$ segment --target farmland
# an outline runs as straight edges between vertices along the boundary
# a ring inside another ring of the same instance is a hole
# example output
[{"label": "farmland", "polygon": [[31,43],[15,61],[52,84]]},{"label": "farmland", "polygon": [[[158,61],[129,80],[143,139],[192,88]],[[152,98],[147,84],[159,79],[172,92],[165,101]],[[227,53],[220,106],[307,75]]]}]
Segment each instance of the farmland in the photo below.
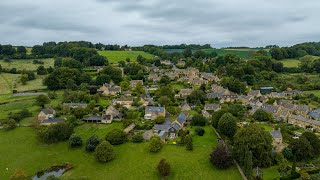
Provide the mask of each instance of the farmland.
[{"label": "farmland", "polygon": [[[23,169],[28,175],[32,175],[37,171],[55,164],[63,164],[67,162],[71,163],[76,167],[62,176],[61,179],[90,179],[94,177],[94,179],[103,179],[110,176],[114,179],[159,179],[155,167],[161,158],[166,158],[170,163],[172,167],[172,174],[169,179],[209,179],[213,177],[216,179],[225,179],[236,180],[241,179],[239,173],[235,167],[225,170],[218,170],[207,160],[213,146],[217,143],[215,135],[210,127],[206,127],[206,134],[202,137],[194,136],[194,152],[186,151],[184,146],[166,145],[159,153],[153,154],[148,151],[148,143],[141,143],[137,144],[129,142],[119,146],[115,146],[116,158],[107,164],[98,163],[90,153],[86,153],[83,148],[77,149],[69,149],[67,142],[63,142],[49,145],[40,144],[37,142],[35,133],[33,129],[29,127],[21,127],[11,131],[6,131],[0,130],[0,144],[6,144],[6,146],[0,146],[0,158],[2,163],[0,165],[0,176],[7,180],[16,169]],[[95,125],[87,124],[77,127],[75,131],[84,139],[94,134],[96,134],[103,139],[105,134],[112,129],[122,129],[122,123],[114,123],[109,125]],[[10,148],[10,153],[7,152]]]},{"label": "farmland", "polygon": [[298,67],[298,66],[300,62],[300,60],[296,59],[285,59],[280,61],[283,63],[284,67],[288,67],[289,68],[294,67]]},{"label": "farmland", "polygon": [[145,58],[149,59],[154,57],[154,56],[148,53],[141,51],[99,51],[99,54],[103,56],[107,57],[110,63],[116,63],[120,61],[124,61],[127,59],[125,58],[130,58],[131,61],[136,61],[138,56],[140,55],[144,57]]}]

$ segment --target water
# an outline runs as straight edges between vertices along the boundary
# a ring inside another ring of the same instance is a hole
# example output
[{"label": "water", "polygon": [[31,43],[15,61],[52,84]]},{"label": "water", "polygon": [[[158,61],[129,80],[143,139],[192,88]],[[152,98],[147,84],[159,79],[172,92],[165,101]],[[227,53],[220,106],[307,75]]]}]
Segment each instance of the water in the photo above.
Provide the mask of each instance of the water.
[{"label": "water", "polygon": [[36,175],[32,177],[32,180],[46,180],[47,178],[48,177],[52,175],[54,175],[56,177],[60,177],[65,171],[64,167],[63,169],[57,170],[59,171],[54,171],[46,172],[42,175],[39,177]]}]

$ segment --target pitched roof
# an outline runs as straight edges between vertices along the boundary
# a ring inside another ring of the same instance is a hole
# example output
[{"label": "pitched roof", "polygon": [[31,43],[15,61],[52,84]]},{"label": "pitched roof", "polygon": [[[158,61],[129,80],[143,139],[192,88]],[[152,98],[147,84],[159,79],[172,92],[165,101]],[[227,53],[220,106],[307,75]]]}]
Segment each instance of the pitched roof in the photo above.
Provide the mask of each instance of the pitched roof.
[{"label": "pitched roof", "polygon": [[75,107],[85,107],[88,105],[85,103],[65,103],[62,105],[66,106]]},{"label": "pitched roof", "polygon": [[181,124],[183,124],[187,119],[187,115],[185,113],[181,112],[177,118],[177,121]]},{"label": "pitched roof", "polygon": [[276,130],[274,130],[270,131],[271,134],[274,139],[277,138],[282,138],[282,135],[280,129]]},{"label": "pitched roof", "polygon": [[218,104],[205,104],[204,109],[207,110],[216,110],[220,108],[220,105]]},{"label": "pitched roof", "polygon": [[157,135],[163,140],[166,138],[167,134],[167,132],[165,131],[159,131],[161,132]]},{"label": "pitched roof", "polygon": [[44,114],[54,114],[55,112],[56,111],[52,108],[45,108],[41,110]]},{"label": "pitched roof", "polygon": [[43,124],[52,124],[64,122],[64,119],[48,118],[50,119],[47,119],[40,122]]},{"label": "pitched roof", "polygon": [[163,113],[165,110],[165,108],[163,107],[150,106],[146,106],[145,109],[146,112],[161,113]]},{"label": "pitched roof", "polygon": [[179,129],[180,131],[181,127],[177,122],[174,122],[171,126],[171,128],[173,128],[178,131]]},{"label": "pitched roof", "polygon": [[87,118],[86,119],[86,120],[91,121],[101,121],[102,120],[102,116],[94,115],[91,116]]}]

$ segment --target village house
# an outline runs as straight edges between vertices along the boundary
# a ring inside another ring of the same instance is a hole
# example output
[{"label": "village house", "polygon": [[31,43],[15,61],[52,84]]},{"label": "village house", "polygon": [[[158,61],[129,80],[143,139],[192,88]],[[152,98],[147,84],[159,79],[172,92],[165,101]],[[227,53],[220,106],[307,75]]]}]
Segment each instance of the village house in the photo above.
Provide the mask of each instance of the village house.
[{"label": "village house", "polygon": [[297,115],[303,116],[303,117],[307,118],[310,108],[311,107],[304,105],[306,106],[295,105],[295,109],[294,113]]},{"label": "village house", "polygon": [[254,98],[262,96],[259,90],[252,90],[250,91],[246,94],[250,97],[256,97]]},{"label": "village house", "polygon": [[114,95],[119,95],[121,92],[121,87],[119,86],[114,86],[113,84],[109,84],[105,83],[106,84],[102,84],[104,85],[98,89],[98,92],[103,93],[101,94],[108,96],[106,95],[116,96]]},{"label": "village house", "polygon": [[130,82],[130,86],[131,88],[135,88],[137,85],[137,84],[141,83],[139,84],[143,85],[143,81],[141,80],[131,80]]},{"label": "village house", "polygon": [[122,115],[114,106],[110,105],[105,111],[105,115],[110,115],[111,117],[111,121],[114,119],[119,119],[119,121],[122,117]]},{"label": "village house", "polygon": [[308,113],[308,116],[312,119],[320,121],[320,108],[316,108],[318,109],[315,109]]},{"label": "village house", "polygon": [[155,82],[157,82],[161,80],[161,77],[157,76],[159,75],[155,73],[151,74],[148,75],[148,80]]},{"label": "village house", "polygon": [[190,78],[194,78],[199,77],[199,70],[196,68],[189,68],[191,67],[187,68],[185,72],[187,74],[184,74]]},{"label": "village house", "polygon": [[193,78],[189,79],[191,78],[188,79],[188,83],[194,86],[200,86],[204,84],[208,84],[208,81],[201,78],[195,77],[197,78]]},{"label": "village house", "polygon": [[274,88],[272,87],[261,87],[260,89],[260,93],[263,94],[268,94],[272,92]]},{"label": "village house", "polygon": [[202,116],[208,119],[212,117],[212,116],[209,112],[205,110],[201,110],[201,112]]},{"label": "village house", "polygon": [[280,111],[280,107],[278,106],[271,105],[267,104],[262,104],[261,109],[262,109],[273,114],[274,116],[278,116]]},{"label": "village house", "polygon": [[200,73],[201,77],[205,80],[209,81],[210,82],[214,82],[212,81],[216,82],[219,82],[220,80],[218,77],[213,75],[213,73],[202,73],[204,72]]},{"label": "village house", "polygon": [[293,114],[288,117],[288,124],[292,124],[293,125],[298,126],[305,129],[309,127],[311,127],[317,131],[319,131],[320,129],[320,121],[309,119],[301,116],[293,115]]},{"label": "village house", "polygon": [[46,108],[42,109],[38,115],[38,120],[41,121],[45,120],[52,119],[56,116],[56,111],[52,108]]},{"label": "village house", "polygon": [[177,95],[176,96],[176,97],[185,98],[190,95],[193,91],[193,89],[181,89]]},{"label": "village house", "polygon": [[112,123],[112,119],[111,115],[101,115],[103,116],[97,115],[93,115],[91,116],[90,116],[86,118],[83,119],[83,121],[92,123],[103,124]]},{"label": "village house", "polygon": [[302,93],[301,91],[295,90],[290,89],[292,88],[287,88],[287,90],[285,91],[283,91],[284,96],[288,99],[292,99],[292,97],[298,95]]},{"label": "village house", "polygon": [[156,134],[159,136],[163,142],[166,142],[166,137],[168,136],[168,132],[167,131],[163,131],[163,130],[158,133],[160,134]]},{"label": "village house", "polygon": [[133,102],[133,98],[131,97],[120,97],[120,98],[112,100],[113,105],[114,105],[118,104],[127,108],[130,108],[132,106]]},{"label": "village house", "polygon": [[220,104],[205,104],[204,109],[204,110],[209,111],[217,111],[221,109],[221,108]]},{"label": "village house", "polygon": [[158,117],[161,116],[165,117],[165,108],[163,107],[150,106],[146,106],[145,109],[145,114],[144,118],[150,120],[154,120]]},{"label": "village house", "polygon": [[180,107],[181,111],[190,111],[191,109],[190,105],[187,103],[185,102],[181,104]]},{"label": "village house", "polygon": [[271,92],[269,96],[269,97],[274,98],[285,98],[286,97],[284,93],[282,91],[281,93],[275,92]]},{"label": "village house", "polygon": [[163,60],[162,59],[161,64],[166,65],[172,65],[171,61],[169,60]]},{"label": "village house", "polygon": [[270,130],[271,137],[272,135],[273,140],[272,144],[275,149],[277,152],[281,152],[283,148],[282,139],[283,141],[281,131],[280,129],[276,130],[274,128],[271,132]]}]

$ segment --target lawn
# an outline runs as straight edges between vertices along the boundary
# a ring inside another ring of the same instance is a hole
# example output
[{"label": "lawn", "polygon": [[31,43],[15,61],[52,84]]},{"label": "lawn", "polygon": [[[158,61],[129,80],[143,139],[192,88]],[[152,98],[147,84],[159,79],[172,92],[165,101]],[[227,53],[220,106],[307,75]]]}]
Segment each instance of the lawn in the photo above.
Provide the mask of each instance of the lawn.
[{"label": "lawn", "polygon": [[[210,128],[206,126],[206,132],[204,137],[194,137],[194,152],[186,151],[184,147],[173,145],[165,145],[159,153],[153,154],[148,151],[148,143],[143,143],[137,144],[128,142],[122,145],[115,146],[116,158],[110,162],[105,164],[97,163],[92,154],[85,152],[83,147],[78,149],[69,149],[67,142],[63,142],[49,145],[39,144],[36,139],[35,133],[33,129],[29,127],[20,127],[10,131],[6,131],[0,130],[0,144],[5,145],[0,147],[0,176],[4,179],[9,179],[10,175],[17,169],[22,169],[29,175],[34,174],[37,170],[45,169],[55,164],[72,163],[75,167],[62,176],[61,179],[107,179],[145,179],[159,179],[156,171],[156,167],[161,158],[165,158],[171,164],[172,174],[169,179],[216,179],[237,180],[241,179],[240,175],[235,167],[227,170],[218,170],[209,163],[208,158],[213,146],[216,144],[216,137]],[[86,124],[78,127],[75,131],[85,139],[91,135],[96,134],[102,137],[110,130],[116,128],[122,128],[122,123],[114,123],[110,125],[90,125]]]},{"label": "lawn", "polygon": [[296,59],[286,59],[279,61],[282,62],[285,68],[286,67],[290,67],[288,68],[293,67],[298,67],[300,62],[300,60]]},{"label": "lawn", "polygon": [[12,62],[5,62],[4,60],[0,60],[0,64],[2,67],[3,68],[11,69],[12,68],[16,68],[17,70],[21,70],[25,69],[27,70],[36,71],[38,67],[42,65],[47,68],[52,67],[54,67],[54,59],[52,58],[48,58],[50,59],[38,59],[44,62],[44,64],[33,64],[33,59],[22,59],[16,60],[18,59],[13,59]]},{"label": "lawn", "polygon": [[118,63],[120,61],[124,61],[127,59],[125,58],[130,58],[130,60],[134,62],[137,58],[139,54],[145,58],[150,59],[154,57],[153,55],[142,51],[110,51],[104,50],[106,51],[98,51],[99,54],[103,56],[107,57],[108,61],[111,63]]},{"label": "lawn", "polygon": [[222,56],[228,54],[233,54],[239,56],[241,58],[249,58],[252,53],[256,51],[255,49],[244,49],[246,50],[242,49],[203,49],[203,51],[205,51],[207,53],[213,52],[217,52],[218,55]]},{"label": "lawn", "polygon": [[278,166],[271,166],[273,167],[265,168],[262,170],[263,174],[263,179],[268,180],[277,180],[281,177],[280,176],[277,169],[278,169]]},{"label": "lawn", "polygon": [[305,91],[308,93],[313,93],[315,96],[320,97],[320,90],[313,90],[311,91]]}]

